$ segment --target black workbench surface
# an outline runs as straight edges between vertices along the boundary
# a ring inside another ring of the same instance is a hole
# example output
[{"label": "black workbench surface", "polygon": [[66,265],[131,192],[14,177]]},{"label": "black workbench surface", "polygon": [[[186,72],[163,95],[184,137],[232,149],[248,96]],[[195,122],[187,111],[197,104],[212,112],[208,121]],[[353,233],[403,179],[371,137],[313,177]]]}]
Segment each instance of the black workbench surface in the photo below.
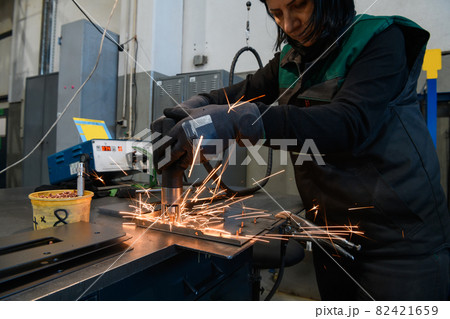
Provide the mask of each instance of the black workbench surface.
[{"label": "black workbench surface", "polygon": [[[124,253],[97,262],[67,273],[7,297],[6,300],[35,300],[39,299],[54,300],[68,300],[87,299],[94,291],[99,291],[118,283],[118,289],[124,286],[119,284],[125,278],[131,278],[173,259],[175,264],[178,256],[190,253],[188,259],[195,255],[199,265],[203,259],[217,258],[225,262],[242,259],[247,263],[253,243],[249,242],[241,246],[237,246],[158,231],[122,224],[126,221],[121,218],[99,213],[98,207],[116,204],[121,205],[130,200],[111,197],[97,198],[92,200],[90,222],[99,225],[125,232],[131,238],[126,242],[129,247]],[[7,236],[33,230],[32,215],[32,207],[27,195],[34,190],[30,188],[0,189],[0,237]],[[246,200],[246,206],[264,209],[275,213],[282,210],[299,211],[302,205],[298,197],[285,195],[271,197],[260,191],[253,198]],[[97,295],[92,299],[127,299],[122,295],[102,294],[109,297],[101,298]],[[181,296],[173,296],[161,294],[161,299],[166,300],[170,299],[179,300]],[[147,299],[142,294],[129,299]],[[141,277],[135,277],[134,282],[139,281],[143,281]],[[189,267],[195,267],[195,263],[189,262]],[[222,299],[216,295],[208,298]],[[150,292],[148,298],[156,298]],[[193,269],[194,274],[202,270]],[[193,295],[199,293],[194,289]],[[197,299],[193,296],[187,299]]]}]

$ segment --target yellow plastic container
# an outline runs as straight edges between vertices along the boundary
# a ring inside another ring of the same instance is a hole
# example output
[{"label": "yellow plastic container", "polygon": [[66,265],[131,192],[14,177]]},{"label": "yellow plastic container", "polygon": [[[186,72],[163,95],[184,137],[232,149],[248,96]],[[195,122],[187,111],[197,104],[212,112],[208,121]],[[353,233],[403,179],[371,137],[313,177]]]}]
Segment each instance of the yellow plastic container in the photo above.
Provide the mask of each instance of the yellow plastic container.
[{"label": "yellow plastic container", "polygon": [[76,190],[51,190],[32,193],[29,196],[33,209],[33,225],[35,230],[60,226],[65,224],[78,222],[82,221],[89,222],[91,200],[94,194],[90,191],[84,191],[84,196],[67,198],[46,198],[51,194],[53,195],[62,193],[67,191],[76,193]]}]

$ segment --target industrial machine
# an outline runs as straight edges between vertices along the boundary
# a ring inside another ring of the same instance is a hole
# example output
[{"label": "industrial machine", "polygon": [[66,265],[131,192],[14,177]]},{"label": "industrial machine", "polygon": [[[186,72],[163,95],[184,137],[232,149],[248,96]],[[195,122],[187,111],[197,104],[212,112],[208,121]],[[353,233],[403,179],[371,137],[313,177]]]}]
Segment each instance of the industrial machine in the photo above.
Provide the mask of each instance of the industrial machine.
[{"label": "industrial machine", "polygon": [[145,141],[97,139],[93,139],[56,153],[48,157],[49,177],[51,183],[55,185],[59,183],[76,179],[77,175],[77,167],[80,162],[84,162],[86,169],[86,174],[90,175],[92,180],[97,180],[97,184],[105,184],[111,182],[113,178],[122,177],[137,172],[143,172],[154,176],[152,165],[150,143]]}]

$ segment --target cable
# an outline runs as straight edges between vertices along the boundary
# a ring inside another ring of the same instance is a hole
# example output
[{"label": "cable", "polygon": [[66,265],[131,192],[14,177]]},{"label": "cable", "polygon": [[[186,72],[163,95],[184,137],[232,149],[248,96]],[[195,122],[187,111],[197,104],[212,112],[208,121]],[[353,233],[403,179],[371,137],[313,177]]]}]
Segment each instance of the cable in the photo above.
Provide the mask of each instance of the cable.
[{"label": "cable", "polygon": [[133,80],[134,92],[134,109],[135,109],[133,114],[134,116],[134,126],[131,131],[133,137],[136,133],[137,121],[137,99],[138,95],[137,74],[137,63],[139,44],[137,38],[135,37],[136,46],[135,53],[133,76],[132,75]]},{"label": "cable", "polygon": [[[73,102],[77,96],[79,94],[86,84],[91,78],[96,70],[98,66],[102,50],[107,28],[105,28],[101,39],[99,51],[96,62],[92,70],[86,79],[78,89],[63,110],[59,115],[56,120],[49,129],[46,133],[36,145],[28,154],[18,161],[8,166],[4,169],[0,171],[0,175],[1,174],[21,163],[34,153],[36,149],[40,146],[50,133],[57,124]],[[115,2],[111,12],[107,23],[107,27],[108,27],[117,4],[119,0],[115,0]]]},{"label": "cable", "polygon": [[[127,54],[128,58],[132,59],[135,63],[151,80],[152,81],[158,85],[164,93],[168,95],[171,100],[172,100],[177,106],[181,104],[171,95],[170,95],[164,87],[158,83],[158,81],[147,71],[145,69],[134,57],[125,51],[122,51]],[[145,50],[141,50],[141,52],[150,64],[151,64],[150,59],[145,52]],[[112,38],[108,38],[109,40],[113,42],[119,47],[121,47],[121,45],[113,39]],[[126,43],[130,42],[133,38],[137,38],[135,35],[134,37],[130,39],[125,42]],[[80,7],[81,8],[82,7],[78,5],[78,7]],[[93,18],[94,22],[95,24],[95,18],[94,20]],[[83,13],[85,14],[84,11],[83,9]],[[74,1],[76,0],[71,0]]]},{"label": "cable", "polygon": [[[134,40],[137,41],[137,39],[135,35],[134,37],[133,37],[121,44],[121,46],[123,46]],[[117,44],[114,40],[114,44],[118,45]]]},{"label": "cable", "polygon": [[[104,32],[104,30],[100,30],[102,29],[94,23],[87,14],[75,0],[72,0],[72,1],[75,5],[87,19],[102,35]],[[119,51],[123,51],[124,49],[124,45],[134,39],[132,38],[128,40],[123,44],[121,45],[116,43],[116,41],[114,41],[108,33],[107,39],[109,40],[113,43],[118,46]]]},{"label": "cable", "polygon": [[271,290],[264,300],[269,302],[278,289],[281,283],[284,273],[286,257],[286,253],[287,249],[288,241],[284,240],[280,240],[280,267],[279,269],[277,278]]}]

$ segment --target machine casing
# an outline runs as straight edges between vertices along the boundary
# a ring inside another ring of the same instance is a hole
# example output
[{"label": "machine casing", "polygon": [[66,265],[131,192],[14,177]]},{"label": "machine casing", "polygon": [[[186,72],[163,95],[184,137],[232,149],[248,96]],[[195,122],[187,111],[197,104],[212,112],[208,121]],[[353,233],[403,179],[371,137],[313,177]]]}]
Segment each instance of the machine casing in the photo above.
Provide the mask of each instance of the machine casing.
[{"label": "machine casing", "polygon": [[86,173],[89,174],[93,171],[104,178],[108,179],[135,172],[141,172],[153,174],[153,166],[151,156],[151,143],[144,141],[97,139],[93,139],[56,153],[48,157],[49,178],[51,184],[56,184],[67,181],[76,179],[77,175],[77,164],[81,162],[81,158],[83,154],[88,155],[88,160],[86,164]]}]

